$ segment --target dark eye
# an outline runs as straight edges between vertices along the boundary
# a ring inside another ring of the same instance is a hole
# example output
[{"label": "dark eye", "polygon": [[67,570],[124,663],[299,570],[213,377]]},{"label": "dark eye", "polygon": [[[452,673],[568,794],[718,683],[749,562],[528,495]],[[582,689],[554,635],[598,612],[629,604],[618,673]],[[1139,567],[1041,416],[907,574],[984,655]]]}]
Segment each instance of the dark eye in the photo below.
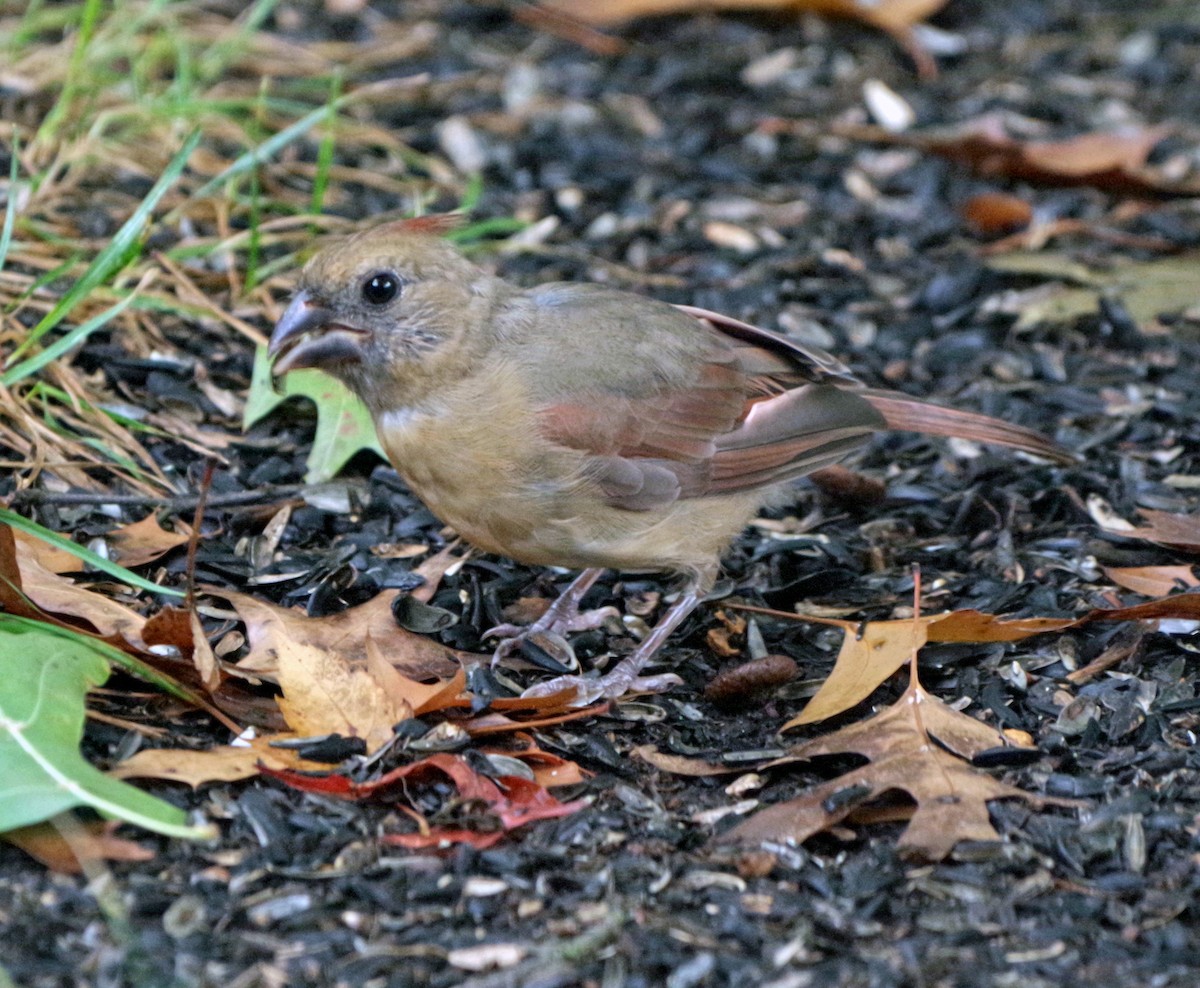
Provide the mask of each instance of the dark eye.
[{"label": "dark eye", "polygon": [[370,275],[362,284],[361,293],[364,300],[371,305],[385,305],[396,297],[400,289],[399,281],[391,272],[381,271]]}]

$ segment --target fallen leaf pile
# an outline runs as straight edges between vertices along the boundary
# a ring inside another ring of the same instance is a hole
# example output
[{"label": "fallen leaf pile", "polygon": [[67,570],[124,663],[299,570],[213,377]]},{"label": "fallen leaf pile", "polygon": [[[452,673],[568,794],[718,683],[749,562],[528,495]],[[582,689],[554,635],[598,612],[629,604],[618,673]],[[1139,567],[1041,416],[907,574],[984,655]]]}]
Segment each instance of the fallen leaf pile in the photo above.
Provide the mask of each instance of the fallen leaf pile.
[{"label": "fallen leaf pile", "polygon": [[[0,686],[0,747],[15,746],[5,765],[18,766],[16,751],[31,751],[28,770],[12,768],[11,781],[32,793],[35,785],[45,788],[45,799],[10,802],[22,815],[0,818],[0,830],[30,827],[62,807],[88,802],[163,832],[190,834],[176,811],[119,780],[156,777],[193,786],[246,779],[264,772],[309,789],[312,778],[298,773],[323,773],[324,784],[350,799],[389,793],[388,780],[422,781],[438,770],[459,788],[458,802],[486,806],[483,830],[421,826],[434,845],[460,839],[487,845],[521,822],[574,812],[582,803],[559,803],[546,787],[578,784],[584,776],[575,764],[531,747],[520,731],[593,715],[607,704],[575,709],[573,690],[549,697],[482,700],[468,692],[460,656],[429,638],[398,627],[391,612],[396,590],[327,618],[315,618],[232,591],[212,591],[232,604],[244,630],[241,662],[218,659],[196,611],[167,606],[148,618],[57,573],[81,569],[76,558],[0,524],[0,607],[10,615],[0,633],[23,636],[20,648],[1,649],[4,662],[22,664]],[[104,681],[115,656],[125,667],[221,719],[240,739],[208,750],[146,748],[122,762],[107,777],[83,760],[78,751],[87,688]],[[428,736],[464,748],[476,737],[516,735],[509,751],[490,749],[516,776],[483,777],[456,754],[424,758],[420,732],[401,743],[395,729],[416,717],[426,719]],[[357,782],[331,771],[322,743],[343,754],[386,755],[380,784]],[[154,524],[142,523],[123,533],[126,550],[147,563],[178,542]],[[22,830],[15,837],[50,861],[68,857],[57,836]],[[117,843],[76,841],[84,853],[125,852]],[[424,571],[434,586],[449,563],[440,554],[430,559]],[[27,675],[44,650],[47,664],[41,679]],[[34,722],[20,710],[41,709],[48,719]],[[244,732],[236,721],[257,725],[257,731]],[[264,690],[264,683],[279,687],[278,697]]]},{"label": "fallen leaf pile", "polygon": [[[125,778],[159,778],[195,786],[267,775],[291,787],[352,800],[384,800],[412,820],[414,831],[386,835],[386,841],[408,847],[489,846],[522,824],[576,812],[584,803],[557,800],[548,790],[583,781],[579,766],[534,747],[527,730],[594,715],[607,705],[575,709],[573,692],[539,698],[481,698],[469,692],[463,664],[473,659],[396,625],[393,590],[331,617],[315,618],[235,591],[207,589],[209,602],[191,610],[166,606],[149,618],[60,574],[82,568],[59,548],[0,525],[0,606],[9,615],[0,633],[28,635],[18,652],[26,667],[45,651],[43,682],[13,675],[0,690],[0,742],[21,749],[21,784],[46,788],[44,803],[27,800],[7,828],[33,826],[61,805],[91,803],[155,829],[184,833],[177,819],[156,818],[158,803],[123,784]],[[915,856],[942,858],[960,839],[996,840],[986,812],[989,799],[1017,798],[1036,806],[1056,802],[998,781],[970,762],[981,753],[1015,745],[1012,739],[926,693],[915,676],[915,653],[926,642],[1009,642],[1104,621],[1138,622],[1137,631],[1065,678],[1062,695],[1134,654],[1146,629],[1163,620],[1200,621],[1200,594],[1185,591],[1133,606],[1093,610],[1073,618],[1005,618],[971,610],[868,623],[793,615],[730,604],[731,608],[832,625],[843,633],[834,668],[810,702],[784,729],[817,722],[855,707],[908,661],[912,683],[900,701],[866,720],[797,746],[776,766],[845,752],[864,756],[867,764],[748,820],[732,833],[738,839],[804,839],[820,831],[882,819],[907,819],[901,849]],[[102,681],[112,660],[225,722],[240,738],[208,750],[146,748],[123,762],[106,778],[81,759],[77,748],[87,688]],[[1094,504],[1090,509],[1104,531],[1193,553],[1200,547],[1194,518],[1150,510],[1137,527]],[[1189,566],[1114,569],[1114,582],[1138,591],[1197,586]],[[149,563],[180,540],[146,520],[120,534],[128,556]],[[636,755],[664,771],[707,776],[730,770],[721,764],[668,756],[642,746]],[[734,698],[763,675],[775,684],[795,673],[771,657],[729,673]],[[419,597],[427,601],[455,557],[450,548],[420,564],[427,581]],[[747,623],[727,613],[713,645],[735,655]],[[64,855],[52,838],[23,830],[15,837],[50,860]],[[137,854],[117,842],[79,839],[87,854]],[[34,708],[63,723],[39,740],[44,723],[21,713]],[[225,622],[210,642],[201,617]]]}]

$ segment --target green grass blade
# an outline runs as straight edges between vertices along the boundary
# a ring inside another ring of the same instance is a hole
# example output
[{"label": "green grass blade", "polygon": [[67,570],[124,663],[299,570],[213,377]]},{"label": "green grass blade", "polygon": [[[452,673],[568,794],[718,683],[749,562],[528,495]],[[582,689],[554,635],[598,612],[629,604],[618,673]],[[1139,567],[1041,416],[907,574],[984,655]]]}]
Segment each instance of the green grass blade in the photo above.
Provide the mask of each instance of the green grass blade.
[{"label": "green grass blade", "polygon": [[0,376],[0,385],[9,386],[35,373],[67,352],[93,332],[104,326],[128,307],[134,300],[136,296],[132,293],[113,306],[72,330],[37,354],[17,364]]},{"label": "green grass blade", "polygon": [[321,215],[328,187],[330,170],[333,164],[336,145],[336,109],[341,94],[342,78],[340,70],[335,72],[331,80],[329,99],[327,103],[324,130],[318,149],[315,174],[311,199],[311,212],[315,215]]},{"label": "green grass blade", "polygon": [[17,208],[19,164],[19,137],[14,128],[12,140],[9,186],[3,228],[0,232],[0,271],[3,270],[11,243]]},{"label": "green grass blade", "polygon": [[248,172],[311,130],[332,112],[340,109],[352,94],[346,94],[332,103],[313,110],[266,141],[240,156],[218,175],[213,177],[194,193],[193,198],[202,198],[215,192],[224,182]]},{"label": "green grass blade", "polygon": [[140,205],[94,260],[77,282],[71,287],[54,308],[35,325],[25,340],[15,350],[4,365],[9,367],[46,333],[55,327],[94,289],[112,276],[128,262],[131,251],[137,248],[142,232],[157,204],[179,177],[200,140],[201,132],[196,130],[189,136]]},{"label": "green grass blade", "polygon": [[109,560],[61,535],[50,530],[6,508],[0,507],[0,523],[5,523],[15,529],[47,542],[70,553],[94,568],[132,586],[157,594],[181,598],[186,595],[181,591],[156,584]]},{"label": "green grass blade", "polygon": [[76,41],[70,57],[63,88],[50,112],[39,128],[36,140],[43,141],[53,140],[63,120],[69,111],[77,95],[85,89],[84,70],[88,57],[88,53],[103,7],[103,0],[85,0],[81,15]]}]

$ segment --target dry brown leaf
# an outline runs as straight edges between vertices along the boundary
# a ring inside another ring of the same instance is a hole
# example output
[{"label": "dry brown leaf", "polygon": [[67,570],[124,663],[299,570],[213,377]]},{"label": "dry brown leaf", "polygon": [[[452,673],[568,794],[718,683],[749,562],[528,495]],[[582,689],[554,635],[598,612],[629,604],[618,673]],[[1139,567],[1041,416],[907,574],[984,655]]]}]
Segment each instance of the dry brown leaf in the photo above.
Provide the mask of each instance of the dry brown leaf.
[{"label": "dry brown leaf", "polygon": [[146,646],[168,645],[193,664],[199,682],[210,694],[214,694],[220,685],[221,677],[216,658],[195,612],[181,608],[165,606],[146,620],[142,634]]},{"label": "dry brown leaf", "polygon": [[182,523],[178,523],[179,530],[175,532],[166,531],[159,525],[157,517],[153,513],[138,521],[108,533],[106,538],[114,550],[114,561],[128,568],[134,568],[154,561],[172,549],[185,544],[190,536],[190,529]]},{"label": "dry brown leaf", "polygon": [[214,693],[221,684],[221,676],[213,649],[206,636],[197,614],[194,610],[188,610],[188,617],[192,644],[191,659],[201,682],[209,693]]},{"label": "dry brown leaf", "polygon": [[822,720],[845,711],[867,697],[907,661],[913,650],[922,648],[926,641],[929,618],[910,620],[868,623],[864,625],[842,621],[824,621],[844,628],[843,642],[833,669],[820,688],[801,713],[784,724],[781,730]]},{"label": "dry brown leaf", "polygon": [[230,601],[246,625],[251,652],[238,663],[237,670],[270,676],[275,674],[280,650],[298,644],[336,652],[348,659],[365,662],[367,658],[367,640],[372,641],[391,665],[408,676],[418,679],[445,679],[454,675],[460,668],[456,653],[433,640],[400,628],[392,617],[391,606],[399,591],[384,591],[366,603],[325,618],[310,618],[297,609],[284,608],[238,592],[208,586],[205,591]]},{"label": "dry brown leaf", "polygon": [[949,0],[592,0],[584,5],[571,0],[552,0],[543,5],[569,14],[585,22],[597,25],[611,25],[641,17],[696,13],[707,10],[747,11],[766,10],[808,11],[834,17],[857,19],[889,32],[907,29],[941,9]]},{"label": "dry brown leaf", "polygon": [[1011,136],[1003,114],[991,113],[951,128],[894,133],[879,127],[857,125],[838,127],[839,135],[855,139],[911,147],[952,160],[985,177],[999,177],[1055,186],[1090,186],[1113,192],[1136,195],[1193,196],[1200,192],[1200,180],[1179,181],[1164,176],[1146,162],[1152,149],[1172,132],[1170,126],[1130,127],[1112,131],[1089,133],[1054,141],[1030,140]]},{"label": "dry brown leaf", "polygon": [[424,583],[409,594],[424,603],[429,603],[438,590],[442,579],[456,564],[460,564],[465,557],[459,554],[461,540],[455,540],[417,566],[412,572],[424,578]]},{"label": "dry brown leaf", "polygon": [[393,676],[399,675],[390,665],[379,660],[349,658],[336,651],[298,643],[278,650],[276,675],[283,694],[277,702],[289,726],[300,736],[318,736],[328,734],[363,738],[370,754],[392,738],[394,725],[413,716],[412,706],[394,695],[394,681],[376,676],[384,669]]},{"label": "dry brown leaf", "polygon": [[833,669],[805,709],[781,728],[781,730],[822,720],[849,709],[866,698],[904,664],[912,648],[929,642],[983,643],[1019,641],[1038,634],[1074,629],[1096,621],[1151,621],[1163,619],[1200,620],[1200,593],[1176,594],[1124,608],[1096,609],[1076,618],[1004,618],[970,609],[900,621],[860,623],[830,618],[821,618],[741,605],[726,604],[756,613],[840,627],[845,637]]},{"label": "dry brown leaf", "polygon": [[922,77],[936,75],[936,68],[929,54],[915,42],[911,28],[941,9],[949,0],[592,0],[582,4],[574,0],[542,0],[541,6],[557,15],[590,25],[609,26],[642,17],[697,13],[704,11],[759,11],[810,12],[829,17],[857,20],[890,34],[913,58]]},{"label": "dry brown leaf", "polygon": [[195,788],[207,783],[238,781],[258,775],[260,763],[275,769],[294,769],[300,771],[329,771],[329,765],[301,759],[293,749],[271,747],[272,742],[293,739],[295,734],[268,734],[250,740],[247,745],[227,745],[205,750],[159,748],[142,750],[113,767],[108,774],[119,779],[150,778],[182,783]]},{"label": "dry brown leaf", "polygon": [[46,569],[56,574],[83,572],[85,566],[79,558],[66,550],[21,531],[14,530],[13,533],[17,542],[22,543],[31,556]]},{"label": "dry brown leaf", "polygon": [[1165,596],[1174,591],[1200,586],[1193,567],[1182,565],[1168,566],[1122,567],[1104,567],[1103,572],[1117,585],[1134,592],[1148,596]]},{"label": "dry brown leaf", "polygon": [[135,611],[107,597],[84,588],[46,568],[38,559],[38,553],[30,549],[27,542],[18,539],[15,547],[21,586],[26,596],[43,611],[53,615],[77,618],[88,622],[101,637],[123,640],[140,649],[144,649],[142,634],[145,619]]},{"label": "dry brown leaf", "polygon": [[1111,525],[1100,525],[1107,534],[1128,538],[1137,538],[1191,553],[1200,553],[1200,515],[1185,515],[1150,509],[1139,509],[1139,513],[1147,524],[1140,526],[1129,526],[1116,522]]},{"label": "dry brown leaf", "polygon": [[695,777],[705,777],[730,774],[744,770],[744,766],[731,766],[710,762],[704,759],[671,754],[660,752],[652,745],[636,746],[631,752],[633,756],[661,770],[672,774]]},{"label": "dry brown leaf", "polygon": [[119,823],[111,821],[72,822],[69,834],[51,820],[39,824],[8,830],[0,837],[22,850],[50,870],[62,874],[79,874],[87,864],[106,861],[148,861],[155,857],[154,851],[132,841],[117,836],[113,832]]},{"label": "dry brown leaf", "polygon": [[[737,826],[724,839],[746,842],[789,841],[801,843],[817,833],[835,827],[881,797],[900,791],[916,801],[909,822],[897,845],[904,856],[940,861],[962,840],[995,841],[1000,839],[989,819],[987,803],[995,799],[1022,799],[1039,808],[1045,804],[1070,805],[1074,803],[1036,795],[999,781],[964,761],[986,750],[1011,746],[1005,735],[965,714],[954,711],[915,682],[897,702],[873,717],[795,747],[777,766],[821,756],[854,753],[870,759],[865,765],[814,788],[797,799],[770,807]],[[886,819],[897,818],[892,808],[887,808]],[[846,793],[854,793],[860,798],[844,799]]]}]

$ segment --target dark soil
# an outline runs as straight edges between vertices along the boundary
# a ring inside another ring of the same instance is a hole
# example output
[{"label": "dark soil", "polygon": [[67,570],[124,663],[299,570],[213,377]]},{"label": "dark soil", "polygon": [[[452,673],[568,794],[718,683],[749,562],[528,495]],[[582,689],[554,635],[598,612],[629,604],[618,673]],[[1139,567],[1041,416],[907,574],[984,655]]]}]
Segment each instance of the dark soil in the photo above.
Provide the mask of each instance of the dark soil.
[{"label": "dark soil", "polygon": [[[935,22],[964,46],[925,84],[890,40],[854,25],[784,15],[649,20],[626,30],[627,52],[603,57],[516,23],[501,8],[454,2],[395,4],[388,16],[432,22],[437,36],[421,55],[380,74],[430,73],[418,99],[377,110],[415,149],[443,154],[438,124],[454,116],[470,127],[485,157],[479,216],[559,220],[538,250],[493,258],[507,278],[597,280],[779,327],[836,352],[866,379],[1043,428],[1085,455],[1077,467],[1052,468],[992,449],[957,455],[941,442],[903,435],[884,436],[852,465],[888,485],[882,505],[843,504],[806,485],[776,518],[808,518],[805,538],[748,531],[728,559],[728,590],[776,608],[831,606],[871,619],[910,605],[913,562],[922,566],[930,610],[972,606],[994,613],[1065,615],[1139,597],[1114,590],[1097,566],[1185,561],[1175,552],[1102,538],[1080,504],[1098,493],[1129,519],[1139,506],[1194,513],[1197,497],[1163,479],[1200,473],[1197,324],[1178,319],[1159,337],[1130,331],[1119,309],[1015,333],[1005,294],[1037,283],[990,270],[956,209],[975,192],[1000,189],[1023,195],[1043,218],[1107,219],[1118,199],[1090,188],[1047,189],[973,177],[959,166],[912,151],[866,146],[830,135],[833,120],[863,120],[862,82],[879,78],[909,100],[921,126],[948,125],[999,109],[1044,121],[1056,137],[1132,122],[1182,122],[1163,152],[1193,154],[1200,109],[1200,24],[1189,4],[954,0]],[[660,772],[629,756],[636,745],[713,758],[779,747],[776,731],[831,668],[837,637],[808,625],[759,621],[768,649],[798,660],[803,679],[740,713],[715,708],[701,694],[722,663],[705,645],[716,620],[709,606],[691,620],[663,657],[686,686],[538,736],[541,744],[596,773],[576,794],[595,800],[589,810],[522,829],[491,850],[435,856],[376,848],[374,837],[399,822],[377,809],[307,797],[264,780],[191,792],[159,784],[151,789],[222,824],[219,846],[161,841],[151,863],[115,865],[97,881],[54,876],[0,844],[0,959],[18,985],[651,986],[1194,986],[1200,973],[1198,700],[1191,677],[1200,635],[1151,633],[1116,672],[1085,687],[1097,714],[1083,733],[1062,734],[1054,695],[1068,670],[1099,655],[1122,629],[1104,625],[1012,646],[931,646],[921,655],[926,688],[994,723],[1032,733],[1043,757],[998,773],[1030,791],[1087,800],[1081,811],[992,804],[1002,844],[965,846],[937,865],[900,860],[894,823],[752,852],[719,845],[695,814],[737,802],[725,779],[691,779]],[[275,570],[304,575],[253,591],[326,614],[411,581],[411,561],[375,558],[371,546],[420,538],[439,545],[440,526],[386,467],[362,455],[347,473],[356,513],[302,507],[293,514]],[[177,332],[178,372],[113,361],[120,341],[81,355],[148,402],[203,401],[193,384],[191,356],[223,387],[245,388],[251,363],[243,339]],[[483,556],[446,581],[433,603],[463,614],[442,640],[479,651],[479,636],[517,596],[546,595],[566,579]],[[300,483],[312,408],[297,403],[254,430],[216,480],[214,494]],[[234,546],[270,515],[211,510],[196,579],[243,590],[252,568]],[[1200,243],[1200,211],[1187,199],[1159,203],[1123,228],[1185,247]],[[447,952],[489,943],[522,945],[529,952],[518,965],[479,975],[448,962]],[[329,20],[305,7],[287,26],[300,39],[370,33],[375,15]],[[35,515],[57,531],[104,530],[112,520],[86,508],[46,504]],[[1059,245],[1090,265],[1144,254],[1085,235]],[[773,803],[826,776],[814,768],[775,773],[757,796]],[[87,751],[104,765],[128,750],[124,730],[92,724]],[[618,603],[661,584],[610,578],[587,603]],[[226,740],[217,727],[191,716],[172,741],[205,746]],[[709,222],[734,222],[756,239],[744,254],[721,244]],[[345,209],[358,217],[403,205],[366,191]],[[181,474],[196,470],[192,451],[164,444],[155,453]],[[583,657],[602,651],[599,633],[578,644]],[[876,706],[899,694],[899,681],[874,696]],[[779,72],[762,60],[786,49]]]}]

